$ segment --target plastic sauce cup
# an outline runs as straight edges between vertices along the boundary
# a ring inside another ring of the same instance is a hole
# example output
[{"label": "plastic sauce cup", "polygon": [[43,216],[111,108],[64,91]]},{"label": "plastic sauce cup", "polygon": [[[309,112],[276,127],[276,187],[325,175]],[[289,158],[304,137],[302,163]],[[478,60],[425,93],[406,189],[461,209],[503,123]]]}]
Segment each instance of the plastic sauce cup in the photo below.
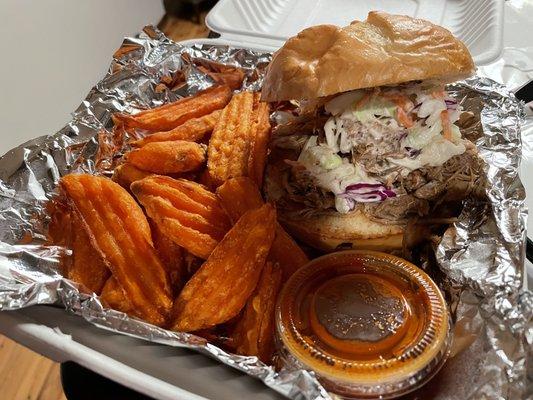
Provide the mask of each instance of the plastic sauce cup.
[{"label": "plastic sauce cup", "polygon": [[438,287],[425,272],[405,260],[385,253],[355,250],[333,253],[317,258],[293,274],[281,291],[276,311],[277,339],[283,361],[292,367],[312,370],[326,389],[348,399],[373,398],[387,399],[403,395],[423,385],[441,368],[449,353],[450,335],[449,317],[445,301]]}]

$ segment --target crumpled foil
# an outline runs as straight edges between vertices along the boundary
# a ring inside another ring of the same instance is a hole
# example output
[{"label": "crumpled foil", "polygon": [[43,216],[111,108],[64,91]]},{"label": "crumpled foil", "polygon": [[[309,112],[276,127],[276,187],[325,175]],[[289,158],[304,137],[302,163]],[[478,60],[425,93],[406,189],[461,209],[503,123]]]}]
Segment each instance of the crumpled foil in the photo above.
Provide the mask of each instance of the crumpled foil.
[{"label": "crumpled foil", "polygon": [[[103,307],[96,296],[79,293],[77,285],[60,276],[58,258],[66,249],[44,245],[46,231],[45,204],[55,193],[57,182],[61,176],[74,171],[108,174],[113,162],[112,155],[107,155],[104,147],[111,139],[111,115],[115,112],[132,112],[171,101],[209,86],[213,82],[190,61],[199,58],[239,66],[247,69],[246,88],[260,88],[262,74],[272,55],[227,46],[210,44],[182,45],[174,43],[152,27],[147,27],[139,38],[128,38],[116,53],[108,73],[90,92],[67,125],[56,134],[35,139],[12,150],[0,159],[0,309],[11,310],[38,304],[59,304],[101,328],[167,345],[194,349],[261,380],[277,392],[294,399],[330,399],[329,395],[309,371],[283,369],[278,372],[254,358],[233,355],[191,334],[167,331]],[[526,213],[524,202],[525,193],[518,176],[521,148],[520,125],[524,117],[521,104],[502,85],[485,78],[475,77],[451,86],[450,90],[475,116],[466,133],[468,137],[474,138],[481,157],[487,162],[487,202],[468,200],[458,222],[449,228],[434,252],[433,260],[424,265],[445,292],[453,319],[455,339],[451,357],[432,382],[407,397],[414,399],[432,398],[439,399],[519,399],[531,396],[531,381],[526,380],[533,342],[533,294],[523,289]],[[172,90],[157,88],[161,78],[178,70],[184,71],[185,83]]]}]

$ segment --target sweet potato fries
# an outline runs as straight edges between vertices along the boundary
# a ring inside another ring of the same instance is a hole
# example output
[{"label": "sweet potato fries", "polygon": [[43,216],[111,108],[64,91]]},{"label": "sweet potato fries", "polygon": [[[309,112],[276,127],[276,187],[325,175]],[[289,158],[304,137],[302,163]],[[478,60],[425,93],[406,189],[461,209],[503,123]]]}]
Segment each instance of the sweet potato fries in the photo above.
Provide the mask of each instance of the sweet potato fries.
[{"label": "sweet potato fries", "polygon": [[240,354],[256,356],[268,364],[273,353],[274,309],[282,281],[308,261],[306,255],[276,221],[276,210],[262,199],[260,190],[270,134],[268,105],[259,101],[259,94],[245,91],[234,95],[231,89],[237,89],[244,79],[244,72],[240,69],[199,65],[213,80],[223,83],[178,101],[132,115],[115,115],[116,130],[124,139],[123,131],[133,132],[125,154],[116,154],[121,161],[110,178],[85,174],[66,175],[61,179],[59,196],[48,204],[50,213],[49,238],[51,243],[71,249],[72,254],[63,256],[64,276],[80,284],[80,290],[98,294],[103,305],[154,324],[178,331],[195,332]]}]

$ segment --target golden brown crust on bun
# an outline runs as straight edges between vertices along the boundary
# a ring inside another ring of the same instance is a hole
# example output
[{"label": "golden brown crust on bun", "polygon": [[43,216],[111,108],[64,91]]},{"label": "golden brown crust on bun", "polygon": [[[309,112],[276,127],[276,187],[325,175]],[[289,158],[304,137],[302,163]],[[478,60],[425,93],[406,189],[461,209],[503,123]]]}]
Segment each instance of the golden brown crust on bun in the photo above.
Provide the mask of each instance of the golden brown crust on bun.
[{"label": "golden brown crust on bun", "polygon": [[308,99],[326,96],[355,89],[396,84],[416,80],[436,79],[443,82],[450,82],[470,76],[474,71],[474,64],[470,54],[465,45],[444,28],[420,19],[374,11],[369,13],[366,22],[355,21],[343,28],[331,25],[321,25],[308,28],[286,42],[284,46],[275,53],[269,66],[263,84],[262,101],[278,101],[294,99]]},{"label": "golden brown crust on bun", "polygon": [[372,221],[359,211],[351,212],[347,214],[341,214],[335,211],[323,212],[310,216],[304,217],[300,216],[292,218],[288,215],[278,211],[279,220],[293,236],[314,247],[326,251],[331,251],[341,249],[363,249],[385,251],[390,251],[402,248],[403,235],[404,229],[397,225],[385,225]]}]

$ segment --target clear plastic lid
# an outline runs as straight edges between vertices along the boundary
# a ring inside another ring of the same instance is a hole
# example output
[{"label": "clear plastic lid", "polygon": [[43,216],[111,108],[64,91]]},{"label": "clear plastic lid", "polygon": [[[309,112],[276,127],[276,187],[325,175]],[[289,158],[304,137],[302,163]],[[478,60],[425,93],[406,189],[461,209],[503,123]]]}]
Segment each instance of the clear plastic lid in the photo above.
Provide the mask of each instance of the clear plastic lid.
[{"label": "clear plastic lid", "polygon": [[368,251],[345,251],[327,255],[314,260],[294,274],[283,288],[277,308],[276,317],[278,339],[285,361],[296,367],[313,370],[327,389],[348,398],[389,398],[398,396],[420,387],[438,371],[448,354],[450,332],[449,319],[445,301],[439,289],[429,276],[412,264],[400,258],[383,253]]}]

